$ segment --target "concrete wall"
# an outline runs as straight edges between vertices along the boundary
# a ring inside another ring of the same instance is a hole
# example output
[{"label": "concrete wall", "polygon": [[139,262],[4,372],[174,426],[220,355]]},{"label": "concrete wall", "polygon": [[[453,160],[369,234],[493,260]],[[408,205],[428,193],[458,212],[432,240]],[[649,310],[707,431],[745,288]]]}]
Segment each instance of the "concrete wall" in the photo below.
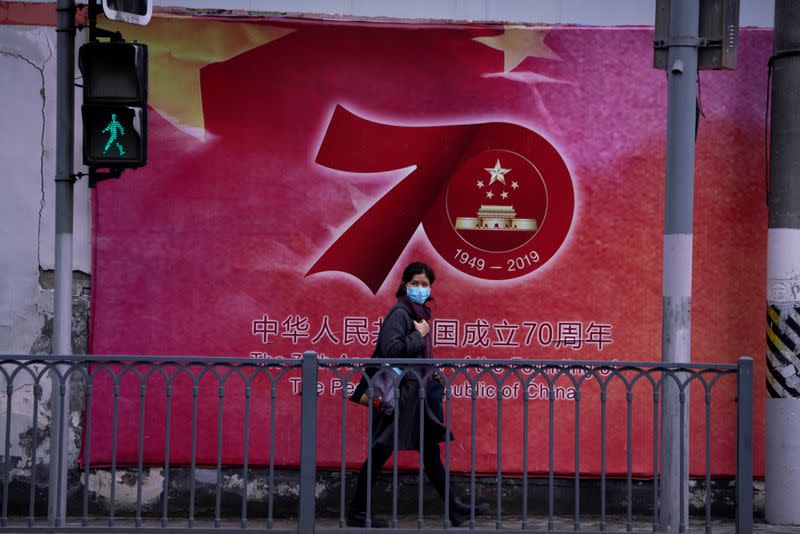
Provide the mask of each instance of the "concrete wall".
[{"label": "concrete wall", "polygon": [[[52,345],[53,318],[54,206],[56,88],[55,31],[52,27],[0,25],[0,100],[3,104],[0,122],[0,259],[0,354],[50,354]],[[0,426],[0,450],[10,463],[13,485],[30,484],[33,465],[37,467],[36,479],[46,481],[50,456],[50,394],[52,389],[50,376],[41,372],[42,366],[34,366],[31,373],[22,373],[13,380],[10,404],[4,378],[0,382],[0,420],[8,421],[8,453],[5,452],[6,426]],[[89,192],[85,183],[78,183],[75,193],[73,353],[86,353],[88,338],[89,274],[91,269]],[[68,463],[75,464],[78,456],[81,432],[82,392],[76,392],[70,412],[68,447]],[[43,494],[46,484],[36,493]]]},{"label": "concrete wall", "polygon": [[[3,119],[0,123],[0,174],[3,192],[0,198],[0,353],[11,354],[49,353],[52,330],[52,270],[54,266],[54,205],[56,85],[55,30],[49,27],[0,25],[0,99],[3,103]],[[77,352],[86,351],[86,314],[88,310],[88,275],[91,266],[90,235],[90,208],[88,191],[85,181],[77,184],[75,198],[74,268],[78,283],[75,287],[75,296],[80,309],[75,327]]]}]

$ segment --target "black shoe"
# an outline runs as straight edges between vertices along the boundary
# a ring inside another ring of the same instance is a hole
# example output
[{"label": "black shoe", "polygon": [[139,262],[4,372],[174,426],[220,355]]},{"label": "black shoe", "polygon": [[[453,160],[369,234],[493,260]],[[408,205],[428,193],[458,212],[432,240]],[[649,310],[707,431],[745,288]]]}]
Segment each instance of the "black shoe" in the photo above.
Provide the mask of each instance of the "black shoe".
[{"label": "black shoe", "polygon": [[[471,518],[471,507],[457,498],[451,502],[449,512],[450,518],[450,522],[454,527],[458,527]],[[475,505],[475,517],[486,513],[489,509],[489,504],[485,503],[481,503]]]},{"label": "black shoe", "polygon": [[[346,526],[362,528],[366,528],[367,516],[365,512],[351,512],[347,516]],[[373,514],[371,518],[371,528],[388,528],[389,524],[386,520]]]}]

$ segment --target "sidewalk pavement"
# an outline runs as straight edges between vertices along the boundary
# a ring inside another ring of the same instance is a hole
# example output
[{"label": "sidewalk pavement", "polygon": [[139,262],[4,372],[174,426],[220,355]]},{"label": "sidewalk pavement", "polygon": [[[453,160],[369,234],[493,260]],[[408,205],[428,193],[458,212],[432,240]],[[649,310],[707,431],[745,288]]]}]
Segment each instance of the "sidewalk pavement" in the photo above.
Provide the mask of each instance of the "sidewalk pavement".
[{"label": "sidewalk pavement", "polygon": [[[269,532],[264,518],[250,518],[245,529],[239,520],[223,519],[218,527],[212,519],[198,518],[189,530],[186,519],[171,518],[167,527],[162,527],[159,519],[144,518],[140,529],[174,534],[181,531],[223,529],[241,532]],[[436,531],[441,532],[444,526],[441,515],[425,515],[423,525],[419,530],[416,517],[400,516],[396,528],[416,532]],[[108,518],[92,517],[86,530],[100,532],[136,532],[133,519],[129,517],[117,517],[114,527],[108,529]],[[504,516],[500,526],[492,516],[482,516],[476,522],[476,529],[487,530],[518,531],[522,529],[521,516]],[[800,534],[800,526],[767,525],[762,518],[756,518],[753,524],[752,534]],[[712,520],[710,534],[736,534],[735,520],[730,518]],[[605,532],[609,534],[628,532],[625,516],[607,516]],[[559,516],[554,518],[550,531],[562,533],[576,531],[572,516]],[[318,518],[315,525],[317,531],[334,534],[341,529],[339,518]],[[637,516],[632,519],[630,532],[645,533],[653,532],[652,517]],[[579,533],[600,532],[600,517],[581,516]],[[527,531],[548,532],[547,516],[528,516]],[[297,519],[276,519],[270,530],[292,533],[297,531]],[[31,533],[24,518],[9,518],[9,524],[1,530],[5,532]],[[692,517],[687,532],[707,534],[705,520]],[[66,526],[71,530],[80,529],[80,521],[70,517]],[[448,527],[448,531],[469,533],[468,524],[458,528]],[[42,521],[37,521],[34,528],[40,529],[47,525],[46,518]],[[374,532],[386,532],[383,528]],[[382,516],[389,521],[391,517]],[[349,528],[350,533],[355,529]]]},{"label": "sidewalk pavement", "polygon": [[[800,526],[767,525],[761,517],[754,520],[752,534],[800,534]],[[710,533],[715,534],[736,534],[736,527],[734,518],[712,519]],[[627,522],[624,516],[607,516],[605,532],[627,532]],[[653,532],[652,517],[637,516],[632,519],[631,532]],[[580,532],[600,532],[600,516],[581,516]],[[574,531],[575,527],[572,516],[560,516],[554,518],[552,530],[561,532]],[[548,531],[547,516],[528,516],[527,530]],[[500,529],[511,532],[522,529],[522,520],[520,516],[504,516]],[[687,532],[706,534],[706,524],[704,518],[691,517]],[[316,526],[320,530],[334,531],[340,528],[338,519],[317,519]],[[475,528],[496,530],[498,526],[493,516],[484,516],[477,519]],[[442,529],[443,525],[441,516],[425,515],[423,529]],[[398,529],[417,529],[417,517],[402,516],[398,518]],[[459,532],[468,532],[468,524],[457,528],[449,527],[448,530]],[[388,520],[392,518],[385,516],[381,516]]]}]

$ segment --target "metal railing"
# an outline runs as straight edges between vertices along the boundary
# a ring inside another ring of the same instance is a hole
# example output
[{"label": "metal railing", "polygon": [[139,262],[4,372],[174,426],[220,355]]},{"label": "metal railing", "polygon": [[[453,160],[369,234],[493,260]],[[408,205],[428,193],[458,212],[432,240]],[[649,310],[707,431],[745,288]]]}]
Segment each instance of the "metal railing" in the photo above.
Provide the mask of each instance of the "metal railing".
[{"label": "metal railing", "polygon": [[[493,500],[493,509],[484,517],[471,516],[465,525],[477,532],[509,528],[534,532],[568,530],[630,531],[641,527],[640,514],[649,515],[649,530],[659,532],[659,471],[665,395],[678,397],[681,428],[692,428],[692,446],[703,451],[688,463],[691,448],[680,446],[680,461],[691,469],[695,490],[703,493],[702,529],[712,532],[713,477],[735,475],[736,532],[749,532],[752,524],[752,359],[740,358],[738,364],[671,364],[632,362],[525,360],[324,359],[309,351],[301,359],[270,359],[143,357],[1,357],[0,372],[6,394],[0,400],[3,455],[1,530],[59,531],[84,530],[165,530],[236,531],[250,529],[308,533],[317,530],[356,531],[347,526],[348,490],[362,461],[371,459],[373,411],[348,401],[356,382],[365,377],[370,407],[378,393],[375,378],[390,376],[397,398],[406,383],[417,383],[418,402],[424,407],[430,380],[439,380],[443,393],[445,490],[443,509],[426,495],[422,458],[397,453],[399,432],[394,432],[394,455],[374,508],[389,513],[391,529],[449,529],[449,494],[463,488],[473,510],[479,501]],[[74,446],[49,458],[46,441],[56,430]],[[47,499],[66,499],[66,515],[46,520]],[[69,418],[59,413],[53,422],[47,410],[55,395],[72,407]],[[625,490],[624,510],[606,502],[610,482]],[[58,480],[43,481],[44,465],[57,461]],[[68,479],[67,495],[44,495],[49,483],[59,487]],[[426,430],[425,416],[421,410],[417,428],[421,447]],[[367,516],[373,512],[373,486],[367,485]],[[391,414],[397,428],[403,404]],[[598,499],[590,502],[586,496],[588,484]],[[453,446],[452,430],[464,445]],[[651,493],[645,504],[640,500],[643,490]],[[680,531],[690,530],[681,519]]]}]

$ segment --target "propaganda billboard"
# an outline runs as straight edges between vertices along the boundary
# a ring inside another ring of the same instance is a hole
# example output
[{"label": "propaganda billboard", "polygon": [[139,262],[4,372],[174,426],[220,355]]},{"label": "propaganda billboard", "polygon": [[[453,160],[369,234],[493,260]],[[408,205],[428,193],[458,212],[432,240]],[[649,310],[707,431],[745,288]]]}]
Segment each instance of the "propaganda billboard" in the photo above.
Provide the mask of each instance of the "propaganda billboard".
[{"label": "propaganda billboard", "polygon": [[[652,68],[652,28],[553,27],[364,23],[276,19],[154,18],[146,28],[125,27],[126,38],[147,42],[150,50],[149,163],[117,180],[100,183],[93,192],[93,262],[91,350],[94,354],[179,355],[298,358],[305,349],[333,358],[370,357],[383,316],[393,303],[404,265],[421,260],[434,268],[432,333],[435,358],[660,361],[666,102],[666,73]],[[741,355],[756,356],[756,414],[762,409],[766,236],[764,113],[771,32],[743,29],[737,70],[701,72],[695,186],[692,324],[692,360],[731,364]],[[245,425],[250,431],[250,464],[268,463],[271,389],[266,382],[253,388],[245,421],[244,388],[239,380],[225,391],[225,464],[241,463]],[[351,386],[329,377],[319,380],[319,465],[334,468],[340,463],[342,391]],[[714,474],[734,472],[735,384],[730,380],[713,400]],[[548,389],[538,378],[529,387],[529,471],[547,472],[547,445]],[[179,379],[172,392],[170,462],[191,462],[192,383]],[[497,384],[479,386],[478,472],[491,472],[497,466]],[[555,403],[556,471],[574,469],[575,390],[560,382]],[[199,386],[197,463],[217,463],[218,387],[209,380]],[[470,387],[458,381],[452,389],[453,470],[470,469]],[[652,473],[652,393],[642,387],[633,410],[633,472]],[[523,397],[519,386],[504,392],[503,465],[511,474],[521,471],[521,426]],[[163,462],[165,409],[162,380],[148,391],[145,462]],[[582,471],[598,473],[600,401],[595,396],[581,402]],[[112,461],[112,403],[96,400],[92,407],[92,465]],[[299,375],[289,375],[278,388],[275,421],[282,428],[299,423]],[[365,409],[350,404],[346,429],[348,466],[360,465],[366,450]],[[120,418],[115,460],[122,464],[138,461],[138,417]],[[704,406],[692,411],[692,473],[704,472]],[[608,470],[624,473],[626,437],[623,431],[608,433]],[[285,436],[276,443],[276,464],[292,467],[300,461],[297,436]],[[608,398],[608,423],[625,428],[624,387]],[[119,408],[139,412],[139,389],[123,381]],[[756,417],[756,473],[762,472],[763,422]],[[96,382],[96,399],[111,391],[111,381]]]}]

